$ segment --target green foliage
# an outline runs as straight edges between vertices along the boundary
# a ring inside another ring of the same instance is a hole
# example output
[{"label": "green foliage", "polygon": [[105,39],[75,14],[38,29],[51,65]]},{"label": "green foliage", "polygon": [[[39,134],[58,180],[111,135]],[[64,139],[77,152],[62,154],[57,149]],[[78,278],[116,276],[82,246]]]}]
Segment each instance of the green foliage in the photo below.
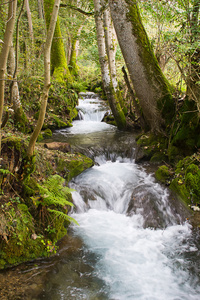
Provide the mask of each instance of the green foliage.
[{"label": "green foliage", "polygon": [[198,113],[196,103],[193,101],[189,101],[187,98],[179,112],[178,121],[173,128],[173,135],[172,144],[180,149],[182,155],[188,155],[195,151],[197,147],[199,147],[200,144],[199,135],[200,126]]},{"label": "green foliage", "polygon": [[186,170],[185,175],[185,181],[186,187],[190,192],[191,197],[192,197],[191,201],[196,204],[200,204],[200,170],[198,166],[194,164],[190,164]]},{"label": "green foliage", "polygon": [[36,206],[37,206],[41,203],[42,205],[49,206],[53,205],[57,207],[73,206],[73,204],[66,199],[72,198],[71,197],[71,192],[74,190],[67,187],[68,186],[63,186],[63,185],[65,181],[63,178],[58,175],[52,175],[54,176],[50,176],[44,184],[43,186],[39,185],[38,186],[41,196],[42,200],[33,200]]},{"label": "green foliage", "polygon": [[42,135],[43,135],[43,138],[48,138],[52,137],[52,132],[49,128],[47,129],[46,129]]},{"label": "green foliage", "polygon": [[55,215],[57,217],[64,221],[70,222],[74,222],[75,224],[79,225],[77,221],[75,219],[68,215],[60,211],[54,209],[50,209],[49,207],[48,211]]},{"label": "green foliage", "polygon": [[[199,2],[191,0],[185,1],[181,1],[177,0],[173,1],[164,1],[148,0],[139,2],[144,20],[146,24],[146,28],[148,32],[158,60],[161,56],[166,60],[165,63],[170,63],[170,70],[169,67],[166,73],[173,85],[175,82],[179,85],[181,77],[188,85],[188,77],[193,76],[193,71],[199,67],[195,57],[198,57],[199,42],[200,30],[198,17],[199,11]],[[181,88],[183,88],[182,84]]]},{"label": "green foliage", "polygon": [[165,184],[169,181],[171,176],[172,176],[172,174],[169,169],[166,165],[162,165],[164,166],[160,166],[156,172],[155,175],[157,180],[158,180]]}]

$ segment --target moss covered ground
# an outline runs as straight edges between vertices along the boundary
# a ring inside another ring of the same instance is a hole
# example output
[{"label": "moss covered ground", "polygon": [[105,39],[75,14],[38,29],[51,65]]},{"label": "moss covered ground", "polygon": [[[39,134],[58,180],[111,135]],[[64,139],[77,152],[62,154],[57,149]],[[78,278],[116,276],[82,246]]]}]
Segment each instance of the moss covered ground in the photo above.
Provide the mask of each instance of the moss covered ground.
[{"label": "moss covered ground", "polygon": [[43,144],[37,144],[36,149],[36,154],[33,162],[26,161],[26,146],[27,148],[26,136],[22,135],[17,137],[13,135],[2,139],[2,165],[0,171],[0,195],[1,199],[0,216],[1,220],[0,225],[0,269],[40,257],[45,257],[57,252],[57,241],[63,237],[67,232],[67,228],[72,220],[68,214],[71,206],[73,206],[71,194],[71,190],[67,186],[68,181],[72,178],[93,165],[93,161],[83,155],[79,154],[64,153],[60,151],[46,149]]}]

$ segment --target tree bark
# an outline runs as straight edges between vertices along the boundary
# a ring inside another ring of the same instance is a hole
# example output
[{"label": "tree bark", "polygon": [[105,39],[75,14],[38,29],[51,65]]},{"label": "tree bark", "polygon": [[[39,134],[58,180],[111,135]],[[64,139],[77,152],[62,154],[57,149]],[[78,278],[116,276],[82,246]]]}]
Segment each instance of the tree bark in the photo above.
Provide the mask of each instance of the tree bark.
[{"label": "tree bark", "polygon": [[34,36],[33,29],[32,20],[30,8],[29,4],[29,0],[25,0],[25,4],[27,13],[27,16],[29,28],[29,32],[32,44],[32,48],[34,44]]},{"label": "tree bark", "polygon": [[[192,53],[190,53],[190,67],[186,82],[187,86],[187,93],[188,97],[196,102],[199,113],[200,113],[200,61],[200,47],[198,46],[197,48],[193,49]],[[191,37],[191,45],[195,43],[199,40],[200,37],[199,26],[200,0],[194,0],[192,12],[191,17],[190,27]]]},{"label": "tree bark", "polygon": [[39,116],[36,126],[30,138],[29,145],[28,144],[27,154],[30,159],[34,154],[35,144],[37,140],[39,134],[41,130],[43,125],[46,112],[46,108],[48,99],[48,95],[50,86],[50,65],[51,47],[52,43],[58,15],[60,3],[60,0],[55,0],[52,11],[50,23],[49,23],[47,36],[44,51],[44,86],[43,91],[41,97],[41,102]]},{"label": "tree bark", "polygon": [[[65,52],[64,45],[62,37],[60,28],[59,19],[57,19],[52,45],[51,50],[51,73],[56,80],[63,82],[63,81],[72,82],[72,78],[70,72],[68,68]],[[48,30],[50,22],[54,0],[44,0],[44,7],[45,17],[47,29]]]},{"label": "tree bark", "polygon": [[127,125],[125,117],[114,89],[112,83],[109,70],[108,57],[107,59],[106,51],[105,38],[104,33],[103,16],[101,10],[101,5],[100,0],[94,0],[95,15],[95,19],[97,35],[98,50],[101,69],[102,80],[104,89],[111,109],[116,122],[117,126],[119,130],[125,129]]},{"label": "tree bark", "polygon": [[167,82],[159,66],[154,54],[142,23],[136,1],[128,0],[109,0],[109,4],[112,18],[118,39],[119,44],[126,63],[127,68],[138,99],[140,103],[146,123],[148,124],[150,130],[157,132],[162,131],[162,127],[164,124],[164,119],[170,120],[174,112],[174,106]]},{"label": "tree bark", "polygon": [[0,153],[1,151],[1,131],[2,119],[4,103],[4,94],[5,80],[6,66],[10,47],[12,40],[15,22],[16,11],[17,7],[17,0],[16,0],[9,2],[8,17],[6,28],[4,36],[4,41],[1,52],[0,57]]},{"label": "tree bark", "polygon": [[44,19],[43,8],[43,4],[42,0],[38,0],[38,11],[39,17],[40,19]]},{"label": "tree bark", "polygon": [[115,90],[116,91],[118,87],[117,75],[116,68],[116,63],[115,58],[117,45],[116,40],[117,39],[116,36],[111,18],[110,11],[109,7],[106,8],[106,4],[105,0],[101,0],[101,2],[103,10],[103,16],[104,28],[105,40],[107,52],[108,61],[109,65],[110,73],[112,79],[112,83]]}]

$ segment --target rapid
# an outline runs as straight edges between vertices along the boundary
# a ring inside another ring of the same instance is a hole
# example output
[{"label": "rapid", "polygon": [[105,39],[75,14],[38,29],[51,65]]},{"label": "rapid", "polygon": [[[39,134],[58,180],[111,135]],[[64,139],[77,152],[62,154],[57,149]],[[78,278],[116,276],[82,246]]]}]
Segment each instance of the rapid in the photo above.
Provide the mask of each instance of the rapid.
[{"label": "rapid", "polygon": [[155,180],[152,167],[148,164],[136,164],[134,158],[136,144],[135,139],[136,134],[118,131],[114,126],[101,122],[104,116],[109,110],[104,101],[92,94],[88,94],[78,101],[79,119],[73,122],[73,127],[56,131],[53,140],[69,142],[72,146],[73,151],[79,151],[93,158],[95,165],[78,176],[70,182],[70,187],[74,189],[73,196],[74,208],[70,215],[78,221],[79,225],[71,225],[69,233],[80,245],[69,257],[62,253],[52,269],[48,274],[45,288],[40,295],[40,299],[74,299],[101,300],[105,299],[116,300],[200,300],[200,263],[199,244],[200,240],[198,231],[194,230],[187,221],[187,214],[184,207],[168,189],[164,187]]}]

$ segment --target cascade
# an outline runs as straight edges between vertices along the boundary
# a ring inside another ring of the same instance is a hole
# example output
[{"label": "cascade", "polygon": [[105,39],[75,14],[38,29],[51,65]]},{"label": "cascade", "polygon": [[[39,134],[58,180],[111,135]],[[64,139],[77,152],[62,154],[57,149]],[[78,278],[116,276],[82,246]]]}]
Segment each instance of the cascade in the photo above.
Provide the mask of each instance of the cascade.
[{"label": "cascade", "polygon": [[72,180],[69,185],[75,190],[72,194],[75,207],[71,215],[78,221],[79,225],[71,225],[70,234],[81,241],[81,246],[78,252],[74,253],[70,259],[62,256],[55,270],[48,276],[48,286],[41,295],[41,299],[80,299],[145,300],[197,300],[200,296],[200,275],[199,238],[186,221],[186,213],[183,206],[170,191],[158,183],[146,165],[137,165],[134,160],[135,138],[134,133],[121,132],[111,125],[106,124],[101,121],[105,113],[109,110],[104,101],[90,96],[79,100],[78,110],[81,116],[80,120],[74,121],[73,127],[60,130],[54,133],[54,140],[69,141],[75,151],[79,151],[93,158],[96,164]]}]

